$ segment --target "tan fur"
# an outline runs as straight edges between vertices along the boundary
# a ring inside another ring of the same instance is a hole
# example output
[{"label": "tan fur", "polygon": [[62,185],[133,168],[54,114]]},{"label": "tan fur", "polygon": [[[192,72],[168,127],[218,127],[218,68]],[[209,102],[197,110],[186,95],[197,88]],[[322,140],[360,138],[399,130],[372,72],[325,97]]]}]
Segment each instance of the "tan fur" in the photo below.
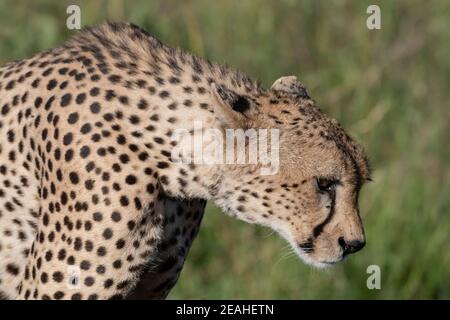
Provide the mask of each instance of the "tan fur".
[{"label": "tan fur", "polygon": [[[107,24],[81,33],[62,46],[22,61],[8,64],[0,68],[0,175],[3,184],[0,191],[0,293],[11,298],[36,299],[100,299],[133,297],[164,298],[175,283],[201,221],[205,200],[212,200],[227,213],[245,221],[265,225],[279,232],[306,262],[322,267],[342,260],[350,242],[364,243],[364,233],[357,206],[358,191],[369,175],[366,158],[361,147],[354,142],[337,123],[318,110],[303,86],[293,76],[274,83],[273,89],[265,89],[238,71],[206,61],[177,49],[169,48],[137,27],[125,24]],[[261,164],[186,164],[172,162],[171,151],[178,145],[170,140],[175,129],[195,130],[194,121],[202,121],[204,129],[276,129],[280,131],[280,167],[276,175],[260,176]],[[68,288],[71,267],[81,268],[79,288]],[[318,182],[325,178],[337,181],[332,191],[319,191]],[[244,106],[233,105],[237,98]]]}]

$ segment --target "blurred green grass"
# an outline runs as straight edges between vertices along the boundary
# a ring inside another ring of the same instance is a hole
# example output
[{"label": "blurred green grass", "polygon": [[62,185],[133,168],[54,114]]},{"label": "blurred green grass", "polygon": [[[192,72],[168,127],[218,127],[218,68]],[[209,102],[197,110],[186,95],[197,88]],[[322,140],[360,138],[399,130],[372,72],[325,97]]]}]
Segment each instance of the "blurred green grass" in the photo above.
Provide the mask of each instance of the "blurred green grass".
[{"label": "blurred green grass", "polygon": [[[450,135],[450,3],[436,0],[425,3],[421,1],[299,1],[291,0],[269,1],[163,1],[43,1],[5,0],[0,2],[0,63],[27,57],[33,53],[60,44],[75,32],[65,29],[66,10],[67,4],[80,4],[83,25],[97,24],[107,19],[115,21],[130,21],[142,26],[168,44],[182,47],[218,62],[223,62],[239,68],[268,86],[281,75],[296,74],[309,89],[310,93],[326,112],[337,119],[366,147],[375,169],[373,182],[363,189],[360,202],[368,240],[366,248],[340,266],[326,271],[315,270],[301,263],[291,252],[286,243],[266,229],[245,224],[227,217],[209,205],[198,239],[194,244],[180,280],[168,298],[249,299],[450,299],[450,252],[448,248],[450,228],[450,150],[448,142]],[[382,30],[370,31],[365,26],[367,5],[375,3],[381,6]],[[366,267],[373,264],[379,265],[382,273],[382,290],[368,290],[366,286]]]}]

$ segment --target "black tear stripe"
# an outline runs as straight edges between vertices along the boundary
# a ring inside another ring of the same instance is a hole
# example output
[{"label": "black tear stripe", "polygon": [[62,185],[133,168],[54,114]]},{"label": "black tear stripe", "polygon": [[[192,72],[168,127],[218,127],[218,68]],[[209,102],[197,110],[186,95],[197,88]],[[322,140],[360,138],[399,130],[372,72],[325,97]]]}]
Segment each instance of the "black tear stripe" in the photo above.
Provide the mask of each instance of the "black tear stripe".
[{"label": "black tear stripe", "polygon": [[313,233],[313,239],[315,239],[322,233],[325,226],[330,222],[333,217],[335,213],[335,208],[336,196],[334,190],[331,194],[330,192],[331,199],[330,210],[327,216],[324,221],[315,227],[314,226]]},{"label": "black tear stripe", "polygon": [[335,194],[333,191],[334,194],[331,194],[332,198],[330,211],[324,221],[315,227],[314,227],[313,231],[313,235],[307,239],[308,240],[304,242],[299,244],[299,247],[306,253],[310,253],[314,252],[314,242],[317,238],[323,231],[324,227],[330,222],[335,213]]}]

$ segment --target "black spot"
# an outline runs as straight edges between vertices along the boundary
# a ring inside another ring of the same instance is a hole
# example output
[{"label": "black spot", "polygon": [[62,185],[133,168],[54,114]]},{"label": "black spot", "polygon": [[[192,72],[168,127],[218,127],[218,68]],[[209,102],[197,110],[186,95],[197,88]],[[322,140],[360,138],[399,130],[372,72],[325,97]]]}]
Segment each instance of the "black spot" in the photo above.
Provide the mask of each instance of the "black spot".
[{"label": "black spot", "polygon": [[154,137],[154,139],[153,139],[156,143],[160,144],[164,144],[164,140],[162,138],[158,137]]},{"label": "black spot", "polygon": [[54,299],[59,300],[63,298],[64,297],[64,293],[62,291],[59,291],[55,292],[54,296],[53,294]]},{"label": "black spot", "polygon": [[69,175],[70,181],[74,184],[78,184],[79,182],[79,178],[77,173],[72,171],[72,173],[71,171]]},{"label": "black spot", "polygon": [[68,145],[72,142],[73,137],[72,133],[66,133],[68,134],[64,135],[63,140],[63,144],[67,146]]},{"label": "black spot", "polygon": [[93,285],[95,281],[93,277],[86,277],[84,283],[85,285],[89,287]]},{"label": "black spot", "polygon": [[92,128],[90,124],[88,123],[87,123],[83,125],[80,130],[82,134],[86,134],[90,132]]},{"label": "black spot", "polygon": [[87,190],[92,190],[94,186],[94,180],[90,179],[85,181],[85,186]]},{"label": "black spot", "polygon": [[99,222],[103,219],[103,217],[101,213],[99,212],[95,212],[93,215],[93,220]]},{"label": "black spot", "polygon": [[160,177],[160,180],[162,184],[167,185],[169,184],[169,181],[167,176],[165,175],[164,175]]},{"label": "black spot", "polygon": [[50,90],[51,90],[57,86],[57,81],[54,79],[53,79],[49,81],[47,85],[47,89]]},{"label": "black spot", "polygon": [[62,273],[58,271],[57,271],[53,273],[52,277],[54,281],[59,283],[62,282],[64,277]]},{"label": "black spot", "polygon": [[119,157],[120,161],[124,164],[128,163],[130,160],[129,156],[126,154],[121,154]]},{"label": "black spot", "polygon": [[104,246],[100,246],[97,250],[97,255],[100,256],[105,256],[106,254],[106,248]]},{"label": "black spot", "polygon": [[163,91],[160,92],[159,95],[160,98],[164,99],[170,96],[170,95],[168,91],[163,90]]},{"label": "black spot", "polygon": [[119,239],[116,243],[116,248],[118,249],[122,249],[125,245],[125,241],[123,239]]},{"label": "black spot", "polygon": [[97,96],[98,94],[99,96],[99,88],[95,87],[90,90],[90,95],[93,97]]},{"label": "black spot", "polygon": [[96,272],[99,274],[104,274],[106,272],[106,268],[102,265],[100,265],[96,268]]},{"label": "black spot", "polygon": [[110,101],[114,98],[116,97],[116,93],[112,90],[107,90],[105,95],[105,99],[108,101]]},{"label": "black spot", "polygon": [[70,114],[69,115],[67,120],[69,124],[73,124],[77,122],[79,118],[79,114],[76,112],[74,112]]},{"label": "black spot", "polygon": [[81,300],[82,297],[81,294],[77,293],[75,294],[73,294],[71,298],[71,300]]},{"label": "black spot", "polygon": [[237,99],[232,102],[232,109],[238,112],[242,113],[246,112],[249,108],[250,106],[249,102],[245,97],[239,96]]},{"label": "black spot", "polygon": [[72,160],[73,156],[74,153],[72,149],[68,149],[65,154],[65,161],[68,162]]},{"label": "black spot", "polygon": [[137,182],[137,178],[133,175],[128,175],[126,178],[126,183],[132,185],[136,183]]},{"label": "black spot", "polygon": [[90,109],[92,113],[96,114],[100,112],[100,104],[97,102],[95,102],[90,105]]},{"label": "black spot", "polygon": [[122,267],[122,263],[121,260],[115,260],[113,263],[113,267],[116,269],[120,269]]},{"label": "black spot", "polygon": [[113,83],[116,83],[120,81],[121,80],[121,76],[117,75],[110,75],[108,78],[109,81]]},{"label": "black spot", "polygon": [[120,96],[119,99],[120,102],[125,105],[128,105],[129,101],[128,103],[128,97],[126,96]]},{"label": "black spot", "polygon": [[161,169],[164,169],[170,166],[169,165],[167,162],[161,161],[159,163],[158,161],[157,167]]},{"label": "black spot", "polygon": [[109,288],[114,284],[112,283],[114,283],[112,279],[107,279],[104,283],[104,288],[108,289]]},{"label": "black spot", "polygon": [[135,125],[139,123],[140,121],[139,117],[135,115],[131,115],[129,121],[130,119],[130,123],[135,124]]},{"label": "black spot", "polygon": [[121,195],[120,200],[121,205],[125,207],[129,205],[129,201],[127,197],[126,196],[122,196]]},{"label": "black spot", "polygon": [[82,94],[78,94],[76,98],[76,102],[77,104],[81,104],[85,101],[86,97],[86,94],[84,93],[80,93]]},{"label": "black spot", "polygon": [[62,106],[60,107],[65,107],[69,105],[71,101],[72,96],[70,95],[72,94],[68,93],[64,95],[63,95],[61,99],[60,105]]},{"label": "black spot", "polygon": [[87,158],[89,156],[90,152],[90,148],[87,146],[83,146],[80,150],[80,156],[83,158]]},{"label": "black spot", "polygon": [[35,99],[34,106],[37,108],[39,108],[43,101],[44,100],[40,97],[38,97]]},{"label": "black spot", "polygon": [[17,276],[19,273],[19,267],[17,265],[10,263],[11,264],[7,264],[6,268],[7,272],[15,276]]},{"label": "black spot", "polygon": [[80,268],[83,270],[89,270],[91,266],[91,263],[89,261],[85,260],[83,260],[80,265]]},{"label": "black spot", "polygon": [[121,215],[118,211],[114,211],[111,215],[111,219],[115,222],[119,222],[121,219]]}]

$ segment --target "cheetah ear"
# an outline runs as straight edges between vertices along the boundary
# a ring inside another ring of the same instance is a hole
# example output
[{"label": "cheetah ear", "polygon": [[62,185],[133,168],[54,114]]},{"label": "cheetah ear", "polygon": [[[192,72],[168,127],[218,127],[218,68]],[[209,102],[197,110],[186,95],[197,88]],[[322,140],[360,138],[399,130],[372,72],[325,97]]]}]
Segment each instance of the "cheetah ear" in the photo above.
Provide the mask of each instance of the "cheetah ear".
[{"label": "cheetah ear", "polygon": [[297,98],[310,99],[310,97],[305,87],[299,82],[295,76],[285,76],[276,80],[272,85],[271,90],[281,94],[285,94],[292,95]]}]

